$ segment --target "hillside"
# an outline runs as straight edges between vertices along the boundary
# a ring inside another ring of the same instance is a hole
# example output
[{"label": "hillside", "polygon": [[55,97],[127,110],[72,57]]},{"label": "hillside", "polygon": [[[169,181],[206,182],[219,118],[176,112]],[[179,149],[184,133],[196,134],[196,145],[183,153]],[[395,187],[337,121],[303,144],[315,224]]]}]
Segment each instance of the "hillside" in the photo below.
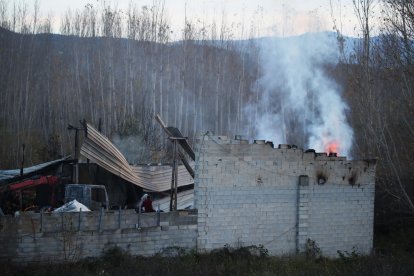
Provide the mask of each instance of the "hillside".
[{"label": "hillside", "polygon": [[256,70],[250,55],[240,56],[235,48],[221,48],[189,41],[171,44],[161,44],[111,38],[81,38],[72,36],[50,35],[21,35],[2,30],[0,38],[0,59],[1,63],[0,82],[1,96],[0,129],[3,139],[1,154],[4,158],[0,163],[2,168],[17,166],[19,147],[25,142],[28,152],[28,164],[42,161],[52,156],[45,156],[42,150],[50,139],[58,140],[60,146],[55,152],[61,156],[70,152],[73,134],[66,130],[68,124],[75,124],[82,118],[97,125],[100,117],[103,123],[103,132],[108,135],[117,134],[141,134],[145,142],[155,137],[151,130],[154,126],[150,117],[156,112],[161,114],[167,123],[178,127],[191,137],[196,130],[209,129],[224,133],[238,133],[241,127],[241,102],[248,98]]},{"label": "hillside", "polygon": [[[31,164],[72,153],[73,134],[66,130],[68,124],[75,124],[83,118],[96,125],[102,120],[104,133],[111,137],[116,134],[123,136],[140,134],[143,143],[155,151],[162,149],[162,138],[152,119],[153,113],[159,113],[168,124],[176,126],[192,138],[197,131],[211,130],[224,135],[242,134],[253,139],[255,130],[245,111],[245,107],[253,101],[260,89],[256,83],[260,76],[260,46],[266,40],[275,47],[284,41],[270,38],[246,41],[233,41],[219,42],[190,40],[164,44],[118,38],[83,38],[49,34],[27,35],[18,34],[2,29],[0,37],[0,59],[2,65],[0,75],[1,96],[0,130],[4,138],[0,152],[4,158],[0,163],[2,168],[10,168],[18,166],[20,144],[26,144],[27,163]],[[308,36],[287,39],[298,45],[307,45]],[[333,43],[332,47],[336,47],[334,37],[327,33]],[[55,144],[53,149],[47,143]],[[312,34],[318,37],[325,34]]]},{"label": "hillside", "polygon": [[[340,150],[346,146],[346,156],[356,158],[379,158],[377,202],[392,203],[388,208],[379,207],[378,214],[390,211],[403,213],[414,208],[409,199],[413,193],[411,168],[414,163],[412,91],[413,75],[409,52],[401,48],[410,46],[391,36],[378,37],[371,41],[369,64],[360,47],[362,41],[345,37],[344,52],[339,56],[337,37],[332,33],[312,33],[290,38],[265,38],[243,41],[221,40],[192,40],[158,43],[145,40],[99,37],[86,37],[44,34],[20,34],[0,29],[0,160],[0,169],[18,168],[21,158],[22,144],[25,144],[25,167],[73,153],[75,134],[67,129],[68,124],[79,125],[79,120],[84,119],[96,126],[102,121],[102,132],[113,140],[126,156],[135,156],[130,162],[151,162],[168,161],[168,149],[165,137],[153,118],[154,114],[160,114],[167,124],[178,127],[191,143],[196,133],[209,130],[222,135],[242,135],[246,138],[272,140],[276,145],[280,143],[294,144],[302,148],[312,147],[324,151],[318,145],[327,138],[339,143]],[[397,194],[400,201],[391,200]]]}]

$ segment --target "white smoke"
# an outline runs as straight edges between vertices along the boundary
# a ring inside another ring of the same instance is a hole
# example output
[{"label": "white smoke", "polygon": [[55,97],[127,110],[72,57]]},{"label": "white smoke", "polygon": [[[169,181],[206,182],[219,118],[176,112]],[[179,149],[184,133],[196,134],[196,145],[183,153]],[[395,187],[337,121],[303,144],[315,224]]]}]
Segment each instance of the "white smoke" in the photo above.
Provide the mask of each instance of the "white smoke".
[{"label": "white smoke", "polygon": [[315,33],[296,37],[281,39],[263,39],[259,44],[260,52],[261,76],[256,85],[256,97],[245,110],[247,116],[251,121],[258,139],[264,139],[280,143],[296,143],[304,147],[312,148],[319,152],[326,152],[328,143],[339,143],[338,154],[349,156],[353,139],[353,131],[347,122],[346,115],[348,107],[341,97],[341,89],[335,81],[328,77],[323,66],[334,63],[338,60],[337,49],[334,38],[327,33]]},{"label": "white smoke", "polygon": [[141,136],[130,136],[122,137],[118,135],[114,135],[112,138],[113,143],[118,150],[122,153],[127,160],[129,164],[134,164],[146,163],[151,161],[151,153],[148,147],[144,141]]}]

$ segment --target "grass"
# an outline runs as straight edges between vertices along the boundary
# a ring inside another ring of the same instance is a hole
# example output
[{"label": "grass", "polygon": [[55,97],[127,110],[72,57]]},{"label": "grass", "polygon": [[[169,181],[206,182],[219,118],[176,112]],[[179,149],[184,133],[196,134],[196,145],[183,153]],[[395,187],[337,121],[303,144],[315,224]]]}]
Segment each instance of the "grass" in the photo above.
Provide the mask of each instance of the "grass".
[{"label": "grass", "polygon": [[74,263],[54,265],[45,265],[13,266],[9,264],[2,264],[3,271],[1,275],[72,275],[179,275],[414,275],[414,259],[412,255],[398,256],[376,256],[343,258],[332,260],[323,258],[315,260],[307,259],[303,256],[277,257],[259,257],[231,252],[222,249],[208,254],[201,254],[189,253],[181,256],[171,257],[156,256],[152,257],[134,257],[122,252],[111,252],[99,259],[92,259]]},{"label": "grass", "polygon": [[269,257],[265,248],[261,247],[251,248],[242,248],[234,249],[227,247],[205,254],[200,254],[193,252],[185,252],[179,248],[175,248],[166,254],[161,254],[151,257],[132,256],[116,247],[107,251],[102,258],[88,259],[74,263],[39,265],[18,266],[7,263],[0,264],[2,268],[2,275],[51,275],[55,276],[74,275],[78,276],[85,275],[214,275],[414,275],[414,231],[410,229],[396,231],[390,235],[377,237],[375,241],[375,248],[373,256],[361,256],[356,252],[341,252],[340,258],[332,259],[317,257],[311,254],[279,257]]}]

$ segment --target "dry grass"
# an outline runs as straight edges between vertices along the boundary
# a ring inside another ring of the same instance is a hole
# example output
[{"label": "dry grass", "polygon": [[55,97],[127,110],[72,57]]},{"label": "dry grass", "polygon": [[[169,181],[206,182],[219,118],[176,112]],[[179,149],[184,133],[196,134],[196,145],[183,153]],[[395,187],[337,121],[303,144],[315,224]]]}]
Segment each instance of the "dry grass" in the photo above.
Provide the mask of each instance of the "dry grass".
[{"label": "dry grass", "polygon": [[264,248],[246,248],[232,249],[228,247],[206,254],[198,254],[194,252],[185,252],[176,247],[172,251],[175,256],[170,258],[168,254],[161,254],[151,257],[138,257],[132,256],[116,248],[107,251],[102,258],[84,260],[80,262],[67,264],[18,266],[7,263],[0,264],[2,268],[2,275],[46,275],[61,276],[68,275],[72,276],[91,275],[218,275],[414,275],[414,254],[413,250],[414,232],[410,230],[396,231],[393,235],[377,238],[375,254],[371,256],[360,256],[355,252],[342,252],[341,257],[337,259],[315,258],[303,256],[268,257]]}]

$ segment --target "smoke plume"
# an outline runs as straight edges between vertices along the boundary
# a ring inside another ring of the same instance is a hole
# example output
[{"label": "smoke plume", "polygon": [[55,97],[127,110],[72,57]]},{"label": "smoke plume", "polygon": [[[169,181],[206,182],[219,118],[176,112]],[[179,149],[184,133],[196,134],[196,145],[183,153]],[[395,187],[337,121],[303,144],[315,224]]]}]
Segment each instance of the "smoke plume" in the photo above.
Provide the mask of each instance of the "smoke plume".
[{"label": "smoke plume", "polygon": [[148,160],[151,160],[151,153],[149,147],[141,137],[137,135],[129,136],[122,137],[116,134],[112,139],[112,140],[117,149],[122,153],[127,160],[129,164],[134,164],[134,165],[148,162]]},{"label": "smoke plume", "polygon": [[326,65],[336,62],[338,58],[335,41],[328,33],[315,33],[296,37],[281,39],[264,39],[259,42],[261,71],[261,77],[257,82],[254,90],[256,94],[250,103],[244,110],[254,128],[255,137],[279,143],[295,144],[303,147],[312,148],[319,152],[337,152],[341,155],[349,156],[353,139],[353,131],[347,122],[346,114],[348,107],[341,97],[341,87],[326,74]]}]

